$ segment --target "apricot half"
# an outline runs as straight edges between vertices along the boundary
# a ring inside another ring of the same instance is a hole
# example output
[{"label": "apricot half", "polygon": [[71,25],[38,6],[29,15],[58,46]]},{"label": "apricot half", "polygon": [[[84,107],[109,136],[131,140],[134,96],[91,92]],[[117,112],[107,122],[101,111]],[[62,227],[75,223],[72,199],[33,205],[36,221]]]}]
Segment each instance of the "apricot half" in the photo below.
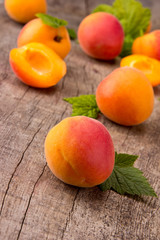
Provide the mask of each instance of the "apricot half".
[{"label": "apricot half", "polygon": [[160,30],[156,30],[149,33],[139,37],[134,40],[132,47],[132,53],[135,54],[140,54],[148,56],[152,58],[157,58],[155,59],[160,60]]},{"label": "apricot half", "polygon": [[84,187],[92,187],[96,185],[100,184],[106,180],[111,174],[114,167],[114,160],[115,156],[113,143],[111,137],[109,133],[103,124],[96,120],[92,119],[88,117],[80,116],[75,117],[70,117],[63,120],[58,124],[51,129],[48,134],[45,141],[45,154],[48,165],[51,170],[55,176],[64,182],[75,186]]},{"label": "apricot half", "polygon": [[46,0],[28,0],[24,1],[20,0],[5,0],[5,3],[4,1],[6,11],[10,17],[11,18],[16,21],[21,23],[25,23],[35,18],[35,14],[38,13],[46,13],[47,7],[47,5]]},{"label": "apricot half", "polygon": [[122,67],[127,66],[136,68],[142,71],[146,76],[149,80],[151,82],[152,86],[155,86],[160,84],[160,61],[157,60],[153,58],[148,57],[144,55],[133,54],[133,55],[128,56],[122,59],[120,65]]},{"label": "apricot half", "polygon": [[27,23],[22,29],[18,37],[17,43],[18,47],[20,47],[27,44],[31,42],[38,42],[42,43],[46,45],[56,52],[61,58],[65,58],[69,52],[71,48],[71,44],[68,32],[65,26],[60,26],[62,27],[56,28],[52,27],[43,23],[41,19],[37,18]]},{"label": "apricot half", "polygon": [[108,13],[102,12],[97,12],[87,16],[87,17],[83,19],[79,26],[78,33],[78,39],[81,47],[84,52],[90,56],[97,59],[108,60],[113,59],[120,54],[120,53],[122,49],[124,38],[124,34],[123,29],[118,19],[114,16]]},{"label": "apricot half", "polygon": [[10,53],[10,64],[14,72],[19,79],[26,84],[34,87],[43,88],[51,87],[52,86],[59,82],[62,77],[66,74],[66,65],[65,63],[54,51],[43,44],[39,43],[29,43],[29,44],[22,46],[24,47],[12,49]]},{"label": "apricot half", "polygon": [[128,67],[122,67],[116,69],[103,80],[99,85],[96,92],[96,98],[97,104],[101,112],[109,119],[121,125],[130,126],[139,124],[146,120],[151,114],[153,110],[154,102],[154,96],[153,89],[150,82],[144,74],[139,70],[134,68]]}]

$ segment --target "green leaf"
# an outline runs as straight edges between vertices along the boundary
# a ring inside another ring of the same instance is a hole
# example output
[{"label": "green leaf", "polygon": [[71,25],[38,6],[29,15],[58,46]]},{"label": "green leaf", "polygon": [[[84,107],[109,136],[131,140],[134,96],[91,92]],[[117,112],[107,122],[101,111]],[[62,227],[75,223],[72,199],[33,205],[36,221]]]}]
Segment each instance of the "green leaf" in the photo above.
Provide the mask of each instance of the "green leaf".
[{"label": "green leaf", "polygon": [[40,18],[44,24],[48,25],[55,28],[58,28],[62,26],[66,26],[68,23],[68,22],[62,19],[59,19],[55,17],[53,17],[49,15],[43,13],[39,13],[35,15]]},{"label": "green leaf", "polygon": [[132,54],[132,46],[134,39],[129,35],[127,35],[124,40],[123,46],[122,50],[120,54],[120,58],[121,56],[122,58],[131,54]]},{"label": "green leaf", "polygon": [[115,152],[115,165],[121,167],[129,167],[133,166],[134,163],[138,157],[137,155],[131,155],[123,153],[117,154],[117,152]]},{"label": "green leaf", "polygon": [[128,55],[131,54],[131,50],[134,39],[144,34],[149,24],[151,16],[151,12],[149,8],[144,8],[140,2],[135,0],[115,0],[115,1],[112,6],[107,5],[103,4],[96,7],[93,11],[93,12],[97,12],[101,11],[113,14],[114,16],[118,18],[118,19],[122,25],[123,29],[124,29],[125,37],[123,48],[120,56],[123,57]]},{"label": "green leaf", "polygon": [[67,28],[69,35],[71,40],[73,40],[77,39],[77,35],[74,29]]},{"label": "green leaf", "polygon": [[101,4],[97,6],[92,12],[92,13],[99,12],[105,12],[109,13],[114,14],[114,9],[112,8],[113,7],[105,4]]},{"label": "green leaf", "polygon": [[95,95],[82,95],[78,97],[65,98],[63,99],[71,104],[72,104],[72,116],[87,116],[93,118],[97,118],[100,111],[97,105]]},{"label": "green leaf", "polygon": [[154,190],[150,185],[147,180],[143,175],[142,171],[134,167],[133,166],[134,163],[138,156],[126,154],[117,154],[116,152],[115,159],[115,165],[112,173],[110,177],[103,183],[99,185],[99,186],[102,191],[106,191],[107,190],[112,189],[118,193],[123,195],[127,193],[128,194],[142,196],[142,195],[153,196],[157,197],[157,196]]}]

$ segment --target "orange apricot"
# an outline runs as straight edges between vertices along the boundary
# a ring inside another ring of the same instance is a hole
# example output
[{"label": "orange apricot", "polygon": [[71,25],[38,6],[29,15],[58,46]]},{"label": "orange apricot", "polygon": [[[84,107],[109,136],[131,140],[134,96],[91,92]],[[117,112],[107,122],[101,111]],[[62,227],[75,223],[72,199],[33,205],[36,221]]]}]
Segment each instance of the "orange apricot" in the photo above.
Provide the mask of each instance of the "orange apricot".
[{"label": "orange apricot", "polygon": [[132,53],[135,54],[140,54],[148,56],[152,58],[157,58],[155,59],[160,60],[160,30],[156,30],[149,33],[139,37],[134,40],[132,47]]},{"label": "orange apricot", "polygon": [[12,68],[13,71],[20,80],[26,84],[31,86],[34,87],[43,88],[47,88],[52,86],[58,83],[62,77],[66,74],[66,65],[65,63],[54,51],[43,44],[39,43],[29,43],[29,44],[22,46],[24,47],[12,49],[10,52],[10,64]]},{"label": "orange apricot", "polygon": [[136,68],[140,70],[144,73],[151,83],[152,86],[155,86],[160,84],[160,61],[157,60],[144,55],[133,54],[133,55],[128,56],[122,59],[120,63],[120,66],[123,67],[127,66]]},{"label": "orange apricot", "polygon": [[31,42],[38,42],[42,43],[46,45],[55,51],[61,58],[65,58],[69,52],[71,48],[71,44],[68,32],[65,26],[60,26],[62,27],[56,28],[52,27],[43,23],[41,19],[37,18],[27,23],[22,29],[18,37],[17,43],[18,47],[20,47],[27,44]]},{"label": "orange apricot", "polygon": [[45,141],[45,154],[48,165],[51,170],[55,176],[64,182],[75,186],[84,187],[92,187],[102,183],[110,176],[114,167],[114,159],[115,157],[114,148],[111,136],[103,124],[96,120],[88,117],[82,116],[77,116],[75,117],[69,117],[63,120],[51,129],[48,134]]},{"label": "orange apricot", "polygon": [[4,1],[6,11],[10,17],[12,19],[18,22],[22,23],[26,23],[31,20],[35,18],[35,14],[38,13],[46,13],[47,7],[47,5],[46,0],[28,0],[24,1],[20,0],[5,0],[5,3]]},{"label": "orange apricot", "polygon": [[101,112],[109,119],[121,125],[130,126],[139,124],[146,120],[151,114],[153,110],[154,102],[154,96],[153,89],[149,81],[145,75],[141,71],[134,68],[128,67],[122,67],[116,69],[103,80],[99,85],[96,91],[96,98],[97,104]]}]

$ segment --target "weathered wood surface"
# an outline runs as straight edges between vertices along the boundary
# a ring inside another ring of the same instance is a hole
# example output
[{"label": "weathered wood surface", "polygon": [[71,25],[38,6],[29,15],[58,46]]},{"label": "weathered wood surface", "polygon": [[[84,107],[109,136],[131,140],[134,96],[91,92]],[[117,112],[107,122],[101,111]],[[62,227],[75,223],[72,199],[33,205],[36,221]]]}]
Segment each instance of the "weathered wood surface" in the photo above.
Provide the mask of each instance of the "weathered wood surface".
[{"label": "weathered wood surface", "polygon": [[[131,198],[119,195],[112,191],[102,193],[97,187],[90,189],[81,189],[63,184],[53,176],[46,164],[43,150],[44,140],[49,129],[61,120],[70,115],[71,109],[67,103],[63,102],[62,98],[84,94],[94,94],[98,84],[105,76],[119,65],[119,59],[112,63],[102,62],[88,58],[80,49],[78,44],[72,42],[72,51],[66,59],[68,74],[54,87],[44,90],[35,89],[22,84],[11,71],[8,60],[9,50],[16,46],[16,38],[22,26],[9,19],[6,14],[1,0],[0,9],[0,102],[0,146],[1,152],[0,167],[0,240],[13,240],[17,239],[26,240],[38,240],[42,239],[59,240],[154,240],[160,239],[160,203],[159,199],[148,197],[141,199],[137,197]],[[159,196],[160,192],[160,103],[158,99],[160,95],[160,87],[155,87],[155,107],[152,116],[144,123],[135,127],[126,127],[118,126],[100,115],[99,119],[110,131],[117,151],[140,155],[135,165],[141,168]],[[99,2],[98,0],[79,1],[49,0],[49,13],[69,21],[69,26],[77,29],[78,25],[82,18],[92,10]],[[153,29],[160,27],[160,0],[149,1],[143,0],[144,5],[152,8]]]}]

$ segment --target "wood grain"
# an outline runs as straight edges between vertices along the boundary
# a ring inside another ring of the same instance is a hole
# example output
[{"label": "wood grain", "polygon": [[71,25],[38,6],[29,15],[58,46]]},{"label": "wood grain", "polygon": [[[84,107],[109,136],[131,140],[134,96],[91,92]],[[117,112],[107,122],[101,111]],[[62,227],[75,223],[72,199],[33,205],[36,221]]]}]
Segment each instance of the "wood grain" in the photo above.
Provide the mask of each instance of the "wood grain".
[{"label": "wood grain", "polygon": [[[0,56],[0,143],[1,155],[0,162],[1,166],[0,171],[0,240],[41,240],[97,240],[160,240],[160,203],[159,198],[144,197],[144,198],[121,196],[112,191],[102,193],[97,187],[89,189],[82,189],[66,185],[55,178],[46,165],[43,148],[45,138],[50,128],[63,119],[71,114],[71,107],[61,99],[65,97],[77,96],[81,94],[94,94],[98,83],[109,73],[119,65],[119,59],[109,63],[91,59],[82,52],[78,44],[72,42],[72,49],[66,60],[68,73],[56,86],[49,89],[41,90],[29,87],[21,83],[11,71],[8,60],[9,51],[16,46],[16,38],[22,26],[12,21],[6,14],[1,0],[0,5],[0,47],[1,51]],[[160,113],[160,103],[158,99],[160,95],[160,87],[155,87],[155,105],[153,114],[145,123],[134,127],[122,127],[111,122],[101,115],[98,119],[106,126],[112,135],[115,147],[118,152],[123,152],[140,155],[135,165],[142,170],[157,193],[160,194],[160,123],[159,119]],[[77,29],[78,25],[84,16],[90,12],[100,2],[96,0],[80,1],[48,0],[50,14],[69,20],[69,26]],[[143,1],[144,5],[150,7],[153,13],[152,17],[153,29],[160,27],[160,19],[159,15],[160,5],[159,0],[151,1]],[[113,1],[102,1],[105,3]]]}]

